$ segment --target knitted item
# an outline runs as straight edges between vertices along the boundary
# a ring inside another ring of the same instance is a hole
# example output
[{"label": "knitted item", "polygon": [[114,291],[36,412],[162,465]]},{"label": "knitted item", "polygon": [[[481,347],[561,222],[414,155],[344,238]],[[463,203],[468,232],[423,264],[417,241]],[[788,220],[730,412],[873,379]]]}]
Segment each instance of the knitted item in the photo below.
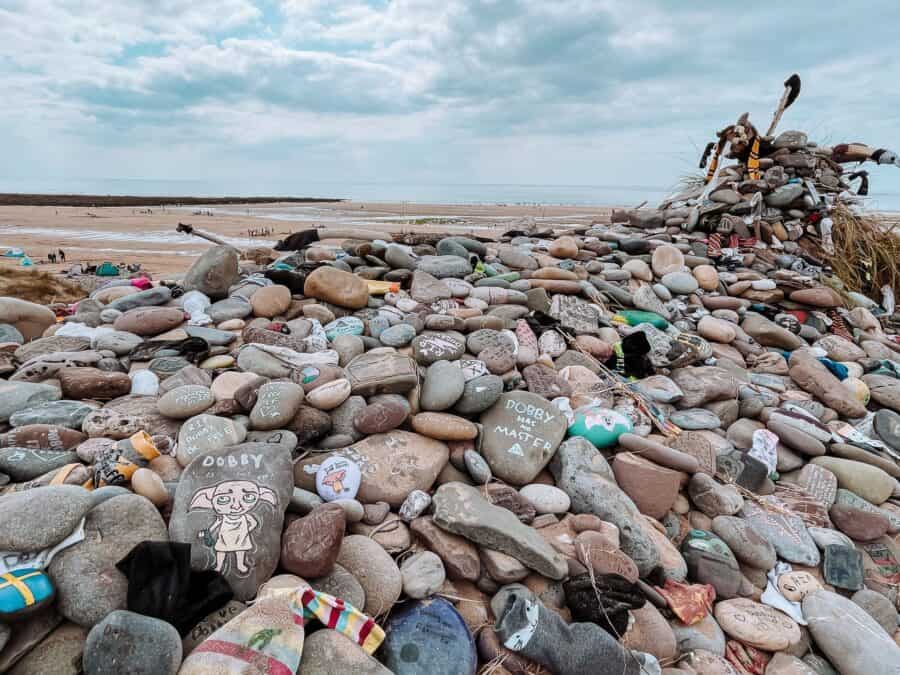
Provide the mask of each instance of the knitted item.
[{"label": "knitted item", "polygon": [[718,232],[710,234],[707,244],[707,256],[711,258],[717,258],[721,256],[722,252],[722,235]]},{"label": "knitted item", "polygon": [[307,619],[317,618],[326,626],[337,630],[361,646],[369,654],[375,651],[384,639],[383,630],[357,609],[330,595],[316,591],[303,583],[288,597],[282,593],[263,598],[220,628],[191,652],[179,671],[179,675],[295,675],[300,665],[305,635],[304,625]]},{"label": "knitted item", "polygon": [[567,606],[571,609],[573,619],[578,622],[590,622],[596,624],[618,639],[627,631],[629,620],[629,610],[642,608],[646,601],[637,584],[630,582],[622,576],[614,574],[595,574],[596,590],[589,574],[583,574],[567,580],[563,585]]},{"label": "knitted item", "polygon": [[761,177],[759,156],[760,150],[760,137],[756,135],[751,146],[750,153],[746,165],[749,180],[759,180]]},{"label": "knitted item", "polygon": [[843,317],[837,309],[833,308],[827,311],[828,316],[832,321],[831,332],[848,340],[853,341],[853,338],[847,327]]},{"label": "knitted item", "polygon": [[318,619],[324,626],[338,631],[361,646],[368,654],[372,654],[383,642],[385,635],[383,630],[375,622],[373,618],[369,617],[351,605],[346,604],[343,600],[307,587],[305,590],[299,589],[292,595],[291,606],[296,616],[302,615],[303,620]]}]

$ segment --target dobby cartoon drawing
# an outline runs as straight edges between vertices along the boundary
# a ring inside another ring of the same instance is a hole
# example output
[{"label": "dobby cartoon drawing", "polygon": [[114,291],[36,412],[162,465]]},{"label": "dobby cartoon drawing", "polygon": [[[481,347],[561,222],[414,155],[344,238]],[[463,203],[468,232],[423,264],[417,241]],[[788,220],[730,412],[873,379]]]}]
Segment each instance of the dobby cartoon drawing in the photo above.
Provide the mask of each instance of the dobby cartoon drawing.
[{"label": "dobby cartoon drawing", "polygon": [[212,547],[216,555],[215,570],[224,573],[229,554],[233,552],[236,569],[241,574],[247,574],[250,570],[246,560],[247,553],[254,550],[253,533],[259,526],[259,522],[251,513],[263,500],[276,507],[277,501],[276,495],[272,490],[247,480],[229,480],[195,492],[189,506],[189,510],[202,509],[214,510],[216,516],[215,520],[209,528],[200,532],[199,537],[206,545]]}]

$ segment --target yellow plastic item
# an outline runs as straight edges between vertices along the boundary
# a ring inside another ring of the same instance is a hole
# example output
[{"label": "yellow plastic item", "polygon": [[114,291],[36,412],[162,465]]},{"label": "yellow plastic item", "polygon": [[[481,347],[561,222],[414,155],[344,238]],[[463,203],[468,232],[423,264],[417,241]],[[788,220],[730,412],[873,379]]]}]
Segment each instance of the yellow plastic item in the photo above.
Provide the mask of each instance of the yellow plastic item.
[{"label": "yellow plastic item", "polygon": [[400,290],[400,282],[393,282],[374,280],[366,280],[368,290],[371,295],[382,295],[389,292],[395,293]]}]

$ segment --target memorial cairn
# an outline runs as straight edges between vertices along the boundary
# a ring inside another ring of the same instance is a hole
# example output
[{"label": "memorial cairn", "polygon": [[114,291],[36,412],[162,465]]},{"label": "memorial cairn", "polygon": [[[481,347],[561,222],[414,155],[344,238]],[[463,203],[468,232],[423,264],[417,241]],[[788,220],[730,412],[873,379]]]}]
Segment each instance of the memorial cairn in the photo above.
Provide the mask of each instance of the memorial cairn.
[{"label": "memorial cairn", "polygon": [[896,675],[900,670],[898,591],[900,571],[900,342],[896,334],[897,236],[861,206],[869,187],[864,162],[898,163],[891,151],[854,143],[819,147],[802,132],[775,129],[801,86],[793,76],[765,133],[744,116],[720,132],[701,159],[703,171],[657,209],[614,210],[611,220],[580,229],[524,227],[493,240],[423,234],[392,240],[385,232],[313,230],[293,234],[273,251],[214,244],[178,279],[113,279],[75,304],[43,306],[12,297],[0,300],[0,671],[21,674],[367,674],[758,675]]}]

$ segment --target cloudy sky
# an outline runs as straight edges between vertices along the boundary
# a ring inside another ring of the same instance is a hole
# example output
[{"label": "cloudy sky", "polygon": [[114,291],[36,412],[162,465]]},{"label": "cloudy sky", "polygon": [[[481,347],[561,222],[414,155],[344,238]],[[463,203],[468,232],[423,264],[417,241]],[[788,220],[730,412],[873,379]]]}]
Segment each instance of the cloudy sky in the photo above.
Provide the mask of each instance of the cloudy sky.
[{"label": "cloudy sky", "polygon": [[[253,183],[297,181],[671,185],[694,166],[699,151],[714,131],[748,110],[759,127],[767,126],[786,77],[795,70],[803,78],[803,93],[781,126],[805,128],[820,142],[863,140],[879,146],[900,147],[900,47],[897,39],[900,5],[896,0],[848,3],[735,3],[657,0],[0,0],[0,177],[18,179],[97,177],[188,179]],[[900,171],[889,178],[900,186]]]}]

